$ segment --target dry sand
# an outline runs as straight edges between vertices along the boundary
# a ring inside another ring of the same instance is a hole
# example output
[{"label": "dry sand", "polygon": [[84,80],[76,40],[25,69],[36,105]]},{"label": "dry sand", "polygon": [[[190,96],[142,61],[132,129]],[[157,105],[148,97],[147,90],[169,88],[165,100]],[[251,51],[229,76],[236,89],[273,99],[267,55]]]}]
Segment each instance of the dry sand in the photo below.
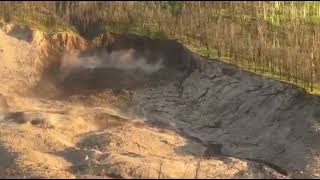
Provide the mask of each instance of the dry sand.
[{"label": "dry sand", "polygon": [[[32,29],[26,29],[7,25],[0,30],[0,127],[0,178],[7,178],[187,178],[293,178],[304,177],[319,178],[319,135],[320,101],[319,97],[308,95],[301,89],[294,86],[248,73],[226,64],[213,60],[207,60],[192,54],[172,41],[157,41],[134,37],[118,37],[115,41],[107,42],[108,36],[101,39],[99,51],[103,51],[112,45],[111,51],[120,52],[115,58],[121,60],[122,54],[132,53],[132,48],[144,59],[142,65],[134,56],[120,63],[133,63],[138,62],[138,66],[129,65],[125,67],[150,67],[151,64],[162,67],[150,72],[133,68],[122,69],[117,62],[117,69],[111,66],[90,68],[78,66],[61,79],[57,78],[61,72],[60,61],[65,58],[65,54],[90,49],[89,54],[97,54],[92,44],[71,33],[60,33],[51,35]],[[100,56],[97,61],[105,61],[105,56]],[[143,63],[151,63],[146,66]]]}]

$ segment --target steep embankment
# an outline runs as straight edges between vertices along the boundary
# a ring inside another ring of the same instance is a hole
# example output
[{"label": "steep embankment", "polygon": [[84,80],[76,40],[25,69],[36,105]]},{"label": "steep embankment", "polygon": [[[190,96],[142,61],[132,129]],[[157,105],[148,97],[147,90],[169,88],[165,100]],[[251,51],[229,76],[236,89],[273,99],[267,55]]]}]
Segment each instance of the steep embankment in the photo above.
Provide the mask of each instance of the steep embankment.
[{"label": "steep embankment", "polygon": [[[129,119],[118,110],[129,102],[130,92],[103,86],[97,89],[90,87],[92,79],[87,81],[80,76],[80,81],[67,79],[87,72],[91,78],[100,78],[102,82],[111,65],[121,67],[110,72],[116,78],[117,73],[124,73],[123,68],[127,69],[132,76],[133,71],[145,71],[149,74],[154,72],[154,68],[148,65],[144,68],[146,61],[142,60],[138,64],[126,66],[122,63],[113,62],[98,75],[89,73],[96,70],[87,69],[86,59],[80,61],[74,50],[90,52],[90,46],[80,38],[68,33],[62,33],[51,35],[26,28],[5,26],[0,32],[1,60],[1,77],[0,91],[1,95],[0,134],[0,176],[4,178],[20,177],[35,178],[53,178],[128,177],[149,177],[153,178],[162,177],[206,177],[205,170],[210,170],[210,177],[233,177],[242,170],[246,171],[248,167],[246,162],[230,158],[229,163],[219,160],[203,160],[202,169],[198,168],[198,158],[192,155],[184,154],[184,151],[176,152],[177,148],[187,143],[187,139],[170,130],[166,130],[143,123],[138,119]],[[109,58],[116,59],[129,60],[123,57],[127,52],[120,52]],[[124,82],[125,89],[131,86]],[[204,148],[201,144],[196,144],[200,149]],[[77,91],[68,91],[71,87]],[[87,86],[81,85],[81,81]],[[117,81],[113,81],[116,85]]]},{"label": "steep embankment", "polygon": [[134,36],[125,36],[114,34],[103,35],[91,42],[86,42],[81,38],[69,33],[62,33],[51,35],[34,30],[7,27],[0,31],[1,64],[0,95],[0,143],[0,176],[5,177],[130,177],[217,178],[265,177],[284,178],[286,174],[290,177],[319,177],[318,147],[320,110],[318,97],[306,94],[303,90],[294,86],[252,74],[215,60],[207,60],[191,53],[181,45],[172,40],[155,40]]}]

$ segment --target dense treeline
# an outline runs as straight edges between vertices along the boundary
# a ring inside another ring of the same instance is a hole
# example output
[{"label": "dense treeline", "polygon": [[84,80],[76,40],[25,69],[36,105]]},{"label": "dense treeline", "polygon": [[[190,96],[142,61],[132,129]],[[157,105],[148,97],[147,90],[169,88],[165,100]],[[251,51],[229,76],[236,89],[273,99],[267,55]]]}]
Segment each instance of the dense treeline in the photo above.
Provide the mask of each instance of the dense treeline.
[{"label": "dense treeline", "polygon": [[177,39],[190,47],[195,47],[204,54],[211,57],[216,57],[264,75],[269,75],[304,87],[311,91],[320,86],[320,52],[319,48],[320,42],[320,2],[236,2],[224,1],[208,2],[160,1],[152,2],[134,1],[92,2],[78,1],[16,2],[12,2],[0,2],[0,16],[6,21],[13,21],[17,20],[25,22],[40,22],[44,27],[54,28],[70,26],[84,36],[91,37],[103,31],[134,32],[168,37]]}]

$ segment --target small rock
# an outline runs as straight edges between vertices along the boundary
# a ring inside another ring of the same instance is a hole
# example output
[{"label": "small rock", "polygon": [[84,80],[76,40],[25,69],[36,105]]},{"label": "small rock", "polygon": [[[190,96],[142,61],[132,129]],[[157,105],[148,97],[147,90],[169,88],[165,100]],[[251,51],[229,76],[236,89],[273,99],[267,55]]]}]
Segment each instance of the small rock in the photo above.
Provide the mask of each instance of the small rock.
[{"label": "small rock", "polygon": [[235,159],[231,157],[228,157],[226,158],[222,161],[226,164],[232,164],[236,162],[236,160]]},{"label": "small rock", "polygon": [[89,160],[89,156],[87,154],[85,158],[86,161]]},{"label": "small rock", "polygon": [[104,154],[102,152],[96,149],[92,149],[92,150],[95,155]]}]

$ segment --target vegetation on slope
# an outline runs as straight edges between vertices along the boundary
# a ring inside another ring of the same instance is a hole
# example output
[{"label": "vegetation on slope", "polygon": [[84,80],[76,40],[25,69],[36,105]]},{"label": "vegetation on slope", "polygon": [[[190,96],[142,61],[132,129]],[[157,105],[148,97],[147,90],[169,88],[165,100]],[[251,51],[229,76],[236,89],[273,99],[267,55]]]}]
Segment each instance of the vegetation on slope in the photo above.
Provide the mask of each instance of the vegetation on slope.
[{"label": "vegetation on slope", "polygon": [[320,52],[319,48],[320,42],[320,3],[316,2],[229,2],[222,1],[218,2],[198,2],[168,1],[146,2],[132,1],[122,2],[118,1],[110,2],[101,2],[50,1],[46,2],[0,2],[0,16],[4,20],[37,27],[46,31],[60,31],[68,29],[76,31],[84,37],[91,38],[105,31],[111,31],[125,33],[134,33],[155,38],[167,38],[176,39],[194,51],[211,58],[218,58],[229,63],[234,64],[253,72],[286,81],[303,87],[316,94],[320,86]]}]

